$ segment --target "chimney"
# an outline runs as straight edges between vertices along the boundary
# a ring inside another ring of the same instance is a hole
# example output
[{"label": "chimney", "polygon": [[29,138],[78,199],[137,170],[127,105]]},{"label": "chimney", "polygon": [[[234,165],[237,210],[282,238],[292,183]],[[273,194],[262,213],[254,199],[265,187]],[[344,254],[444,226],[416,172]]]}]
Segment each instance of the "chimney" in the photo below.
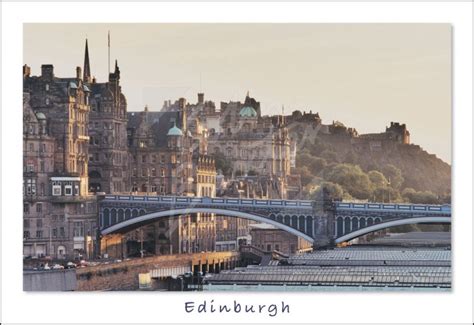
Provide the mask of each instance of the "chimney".
[{"label": "chimney", "polygon": [[203,104],[204,102],[204,93],[198,93],[198,104]]},{"label": "chimney", "polygon": [[23,76],[24,78],[29,77],[31,72],[31,68],[27,65],[25,64],[23,67]]},{"label": "chimney", "polygon": [[81,67],[77,66],[76,69],[76,79],[80,80],[81,78],[82,71]]},{"label": "chimney", "polygon": [[186,99],[184,98],[179,98],[179,107],[180,109],[184,109],[186,105]]},{"label": "chimney", "polygon": [[45,65],[42,65],[41,68],[41,77],[46,80],[52,80],[54,76],[54,69],[53,65],[49,64]]}]

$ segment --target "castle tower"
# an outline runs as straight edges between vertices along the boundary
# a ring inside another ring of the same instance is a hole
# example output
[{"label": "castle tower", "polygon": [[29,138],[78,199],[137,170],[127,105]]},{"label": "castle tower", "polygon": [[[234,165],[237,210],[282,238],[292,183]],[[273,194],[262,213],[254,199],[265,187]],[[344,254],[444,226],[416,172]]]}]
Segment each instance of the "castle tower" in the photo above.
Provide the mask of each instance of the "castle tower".
[{"label": "castle tower", "polygon": [[86,83],[90,83],[91,81],[90,64],[89,60],[88,45],[88,41],[86,38],[85,49],[84,66],[83,77],[83,81]]}]

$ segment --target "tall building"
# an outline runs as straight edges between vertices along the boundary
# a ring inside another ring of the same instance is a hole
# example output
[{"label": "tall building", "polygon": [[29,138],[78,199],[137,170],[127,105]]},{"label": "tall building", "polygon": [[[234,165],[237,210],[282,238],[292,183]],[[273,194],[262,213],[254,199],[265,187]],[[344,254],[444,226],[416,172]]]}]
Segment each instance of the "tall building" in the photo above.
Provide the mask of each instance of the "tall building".
[{"label": "tall building", "polygon": [[86,41],[84,63],[84,80],[91,92],[90,96],[89,133],[89,191],[96,192],[114,193],[130,191],[129,158],[127,143],[127,101],[120,84],[120,70],[116,60],[114,72],[110,73],[108,77],[108,81],[104,83],[98,83],[95,78],[91,78],[89,57],[87,39]]},{"label": "tall building", "polygon": [[93,254],[93,241],[95,237],[96,221],[96,199],[88,194],[88,123],[90,106],[89,102],[90,88],[83,82],[81,67],[76,67],[76,78],[59,78],[55,76],[53,65],[41,65],[41,76],[31,76],[29,67],[25,65],[23,69],[23,106],[24,118],[23,122],[24,162],[24,256],[48,256],[59,258],[84,256],[90,258]]}]

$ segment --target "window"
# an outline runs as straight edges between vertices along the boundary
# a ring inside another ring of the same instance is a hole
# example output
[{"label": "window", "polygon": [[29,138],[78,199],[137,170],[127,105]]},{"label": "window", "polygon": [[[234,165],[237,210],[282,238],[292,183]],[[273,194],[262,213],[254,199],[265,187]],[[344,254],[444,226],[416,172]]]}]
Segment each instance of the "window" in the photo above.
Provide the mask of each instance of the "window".
[{"label": "window", "polygon": [[53,181],[52,184],[52,195],[55,196],[61,196],[61,183],[57,181]]},{"label": "window", "polygon": [[146,160],[146,155],[142,155],[142,163],[146,163],[147,159]]},{"label": "window", "polygon": [[31,220],[27,219],[24,219],[23,223],[23,227],[25,228],[29,228],[30,227],[30,223],[29,221]]},{"label": "window", "polygon": [[43,236],[43,231],[41,230],[37,230],[36,233],[36,238],[42,238]]},{"label": "window", "polygon": [[46,184],[42,183],[40,185],[40,195],[43,196],[45,195],[45,185]]},{"label": "window", "polygon": [[27,179],[27,184],[26,191],[27,195],[32,195],[36,194],[36,180],[34,179]]},{"label": "window", "polygon": [[29,206],[29,205],[30,204],[26,203],[24,205],[24,213],[29,213],[29,209],[30,211]]},{"label": "window", "polygon": [[60,227],[60,233],[59,231],[60,237],[65,237],[65,231],[64,227]]},{"label": "window", "polygon": [[156,185],[152,185],[151,188],[151,192],[157,192],[157,186]]},{"label": "window", "polygon": [[77,183],[74,187],[75,191],[74,189],[74,195],[78,196],[80,194],[79,190],[79,186]]},{"label": "window", "polygon": [[65,195],[70,196],[72,195],[72,182],[65,182],[64,191],[65,191]]},{"label": "window", "polygon": [[34,165],[32,164],[28,164],[27,167],[27,172],[34,172]]},{"label": "window", "polygon": [[275,246],[275,250],[279,251],[279,246],[277,243]]},{"label": "window", "polygon": [[52,231],[52,235],[55,239],[57,236],[57,228],[54,228]]},{"label": "window", "polygon": [[142,176],[147,176],[147,170],[148,169],[144,168],[142,170]]},{"label": "window", "polygon": [[49,105],[50,103],[50,102],[49,98],[46,98],[45,101],[46,105]]},{"label": "window", "polygon": [[132,175],[135,177],[137,176],[137,170],[138,169],[134,168],[133,169]]},{"label": "window", "polygon": [[36,222],[36,227],[38,228],[42,228],[43,226],[42,219],[37,219]]},{"label": "window", "polygon": [[152,163],[156,163],[156,155],[152,155]]},{"label": "window", "polygon": [[44,161],[40,161],[40,172],[44,172],[45,170],[45,162]]},{"label": "window", "polygon": [[50,87],[49,84],[45,84],[45,90],[48,91],[49,91]]},{"label": "window", "polygon": [[42,203],[37,203],[36,206],[36,212],[41,213],[42,211]]},{"label": "window", "polygon": [[30,238],[30,232],[28,231],[24,231],[23,234],[24,239],[26,239]]},{"label": "window", "polygon": [[165,157],[166,156],[162,155],[161,154],[160,159],[161,164],[164,164],[165,162]]},{"label": "window", "polygon": [[151,169],[151,174],[152,176],[156,176],[156,169],[154,168]]},{"label": "window", "polygon": [[165,177],[165,169],[163,168],[161,168],[161,174],[160,172],[161,176],[161,177]]},{"label": "window", "polygon": [[271,244],[267,244],[267,251],[271,251],[272,249],[272,248]]},{"label": "window", "polygon": [[78,221],[80,222],[74,222],[74,230],[73,228],[74,237],[83,237],[84,233],[83,232],[83,226],[82,222]]}]

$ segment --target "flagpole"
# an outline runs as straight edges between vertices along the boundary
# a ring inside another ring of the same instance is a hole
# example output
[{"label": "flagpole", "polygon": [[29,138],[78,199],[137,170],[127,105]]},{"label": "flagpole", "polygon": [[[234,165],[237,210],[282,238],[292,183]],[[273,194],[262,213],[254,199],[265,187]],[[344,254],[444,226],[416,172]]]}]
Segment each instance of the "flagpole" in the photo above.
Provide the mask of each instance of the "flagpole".
[{"label": "flagpole", "polygon": [[108,31],[108,73],[110,76],[110,31]]}]

